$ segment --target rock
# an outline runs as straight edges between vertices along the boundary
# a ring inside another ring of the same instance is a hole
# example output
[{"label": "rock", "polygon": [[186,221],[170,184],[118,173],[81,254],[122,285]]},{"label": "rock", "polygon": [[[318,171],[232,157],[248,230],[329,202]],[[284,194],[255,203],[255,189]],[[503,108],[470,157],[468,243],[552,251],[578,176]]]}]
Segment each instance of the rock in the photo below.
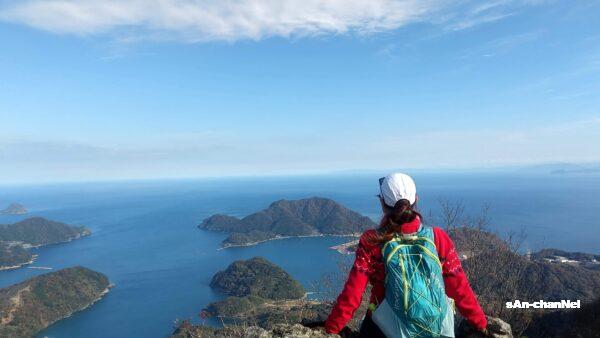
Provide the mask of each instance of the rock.
[{"label": "rock", "polygon": [[175,332],[172,337],[175,338],[198,338],[211,337],[222,338],[229,337],[252,338],[318,338],[341,337],[338,335],[328,334],[322,329],[312,329],[299,324],[277,324],[272,329],[268,330],[255,326],[244,327],[238,326],[234,326],[217,329],[199,326],[193,326],[185,321]]},{"label": "rock", "polygon": [[488,324],[488,331],[490,335],[487,336],[479,332],[474,329],[464,320],[460,323],[456,336],[458,338],[481,338],[485,337],[504,338],[513,338],[512,332],[511,325],[498,318],[488,317],[487,316]]}]

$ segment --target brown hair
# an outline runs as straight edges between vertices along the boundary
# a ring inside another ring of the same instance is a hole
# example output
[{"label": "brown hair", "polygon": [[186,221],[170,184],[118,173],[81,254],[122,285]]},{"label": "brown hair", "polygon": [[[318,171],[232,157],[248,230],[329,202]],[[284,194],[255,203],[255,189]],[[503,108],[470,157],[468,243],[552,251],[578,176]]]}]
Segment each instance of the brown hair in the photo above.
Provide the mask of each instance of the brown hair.
[{"label": "brown hair", "polygon": [[418,216],[421,220],[422,218],[421,214],[415,210],[416,204],[411,205],[407,199],[401,199],[395,203],[394,207],[391,207],[382,202],[384,213],[379,226],[377,236],[373,239],[375,243],[382,244],[392,239],[395,233],[401,233],[402,225],[414,221]]}]

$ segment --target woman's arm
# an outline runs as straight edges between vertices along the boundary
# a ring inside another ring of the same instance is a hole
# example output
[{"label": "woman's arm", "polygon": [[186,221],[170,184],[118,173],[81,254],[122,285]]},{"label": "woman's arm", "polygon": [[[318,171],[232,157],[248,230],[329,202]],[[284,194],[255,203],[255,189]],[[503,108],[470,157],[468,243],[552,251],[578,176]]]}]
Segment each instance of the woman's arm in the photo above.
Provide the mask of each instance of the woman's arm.
[{"label": "woman's arm", "polygon": [[372,272],[371,253],[370,246],[367,240],[368,236],[366,232],[361,237],[357,246],[355,262],[350,272],[347,280],[341,293],[337,299],[331,312],[326,321],[325,326],[327,332],[336,334],[340,332],[346,324],[352,317],[360,305],[362,297],[369,279],[369,276]]},{"label": "woman's arm", "polygon": [[471,325],[480,330],[484,330],[487,326],[487,320],[485,315],[479,304],[463,270],[459,258],[452,241],[448,235],[440,228],[434,227],[435,242],[440,260],[442,263],[442,270],[446,293],[449,297],[453,299],[461,315],[466,318]]}]

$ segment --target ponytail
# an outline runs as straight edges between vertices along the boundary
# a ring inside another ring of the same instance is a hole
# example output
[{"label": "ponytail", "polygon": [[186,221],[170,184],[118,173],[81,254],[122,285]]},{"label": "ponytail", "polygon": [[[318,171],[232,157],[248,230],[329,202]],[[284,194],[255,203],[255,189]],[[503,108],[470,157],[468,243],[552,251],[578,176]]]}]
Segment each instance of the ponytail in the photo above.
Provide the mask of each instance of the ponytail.
[{"label": "ponytail", "polygon": [[376,244],[382,244],[392,239],[395,233],[401,233],[403,224],[414,221],[418,216],[421,220],[422,218],[421,214],[414,209],[415,205],[411,205],[407,199],[401,199],[395,203],[394,207],[390,207],[384,204],[384,214],[381,220],[378,231],[378,235],[375,239]]}]

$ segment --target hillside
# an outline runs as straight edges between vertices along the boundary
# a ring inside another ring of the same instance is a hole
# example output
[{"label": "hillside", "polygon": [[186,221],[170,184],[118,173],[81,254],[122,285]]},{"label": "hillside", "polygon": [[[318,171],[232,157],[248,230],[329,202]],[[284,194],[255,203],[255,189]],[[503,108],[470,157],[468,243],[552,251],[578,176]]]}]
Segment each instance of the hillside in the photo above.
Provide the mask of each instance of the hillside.
[{"label": "hillside", "polygon": [[489,232],[473,228],[464,227],[453,229],[449,231],[463,262],[463,267],[476,294],[486,314],[503,318],[510,323],[515,332],[534,337],[546,336],[537,330],[541,327],[538,323],[551,312],[569,312],[565,310],[506,309],[505,304],[518,299],[524,301],[534,301],[542,299],[548,301],[558,301],[562,299],[581,300],[582,305],[589,304],[600,298],[600,271],[589,269],[578,263],[544,259],[558,253],[567,257],[592,260],[591,255],[552,250],[543,250],[529,257],[515,252],[514,243],[510,243]]},{"label": "hillside", "polygon": [[33,336],[53,323],[87,307],[103,296],[108,291],[109,285],[107,277],[102,274],[83,267],[73,267],[38,276],[14,285],[0,289],[0,337],[12,338]]},{"label": "hillside", "polygon": [[[206,309],[207,313],[212,316],[217,316],[227,321],[233,318],[239,320],[246,317],[250,314],[255,318],[267,308],[272,308],[271,304],[277,303],[279,309],[293,303],[305,296],[305,291],[301,284],[290,276],[287,272],[276,265],[260,257],[256,257],[245,261],[237,261],[230,264],[228,268],[215,274],[211,282],[211,287],[220,292],[229,296],[226,299],[209,304]],[[286,312],[290,316],[293,311],[291,309]],[[267,313],[273,313],[270,309]]]},{"label": "hillside", "polygon": [[19,267],[33,261],[34,255],[20,245],[6,242],[0,242],[0,270],[10,269]]},{"label": "hillside", "polygon": [[33,217],[11,224],[0,224],[0,241],[13,242],[18,242],[28,246],[36,246],[59,243],[69,241],[92,233],[83,226],[71,226],[64,223],[49,220],[39,217]]},{"label": "hillside", "polygon": [[71,226],[64,223],[52,221],[39,217],[33,217],[11,224],[0,224],[0,270],[12,269],[33,262],[35,255],[31,254],[27,249],[33,247],[66,242],[91,234],[90,230],[82,226]]},{"label": "hillside", "polygon": [[202,230],[221,231],[231,234],[223,243],[225,247],[255,244],[259,242],[280,237],[326,235],[350,235],[360,233],[367,229],[374,227],[375,223],[369,218],[353,211],[341,205],[330,199],[315,197],[301,200],[280,200],[273,203],[266,209],[252,214],[240,219],[230,216],[218,214],[205,219],[199,226]]},{"label": "hillside", "polygon": [[593,270],[600,270],[600,255],[596,255],[587,253],[575,252],[571,252],[555,249],[544,249],[532,254],[531,255],[531,259],[541,262],[547,262],[559,264],[564,263],[574,265]]}]

